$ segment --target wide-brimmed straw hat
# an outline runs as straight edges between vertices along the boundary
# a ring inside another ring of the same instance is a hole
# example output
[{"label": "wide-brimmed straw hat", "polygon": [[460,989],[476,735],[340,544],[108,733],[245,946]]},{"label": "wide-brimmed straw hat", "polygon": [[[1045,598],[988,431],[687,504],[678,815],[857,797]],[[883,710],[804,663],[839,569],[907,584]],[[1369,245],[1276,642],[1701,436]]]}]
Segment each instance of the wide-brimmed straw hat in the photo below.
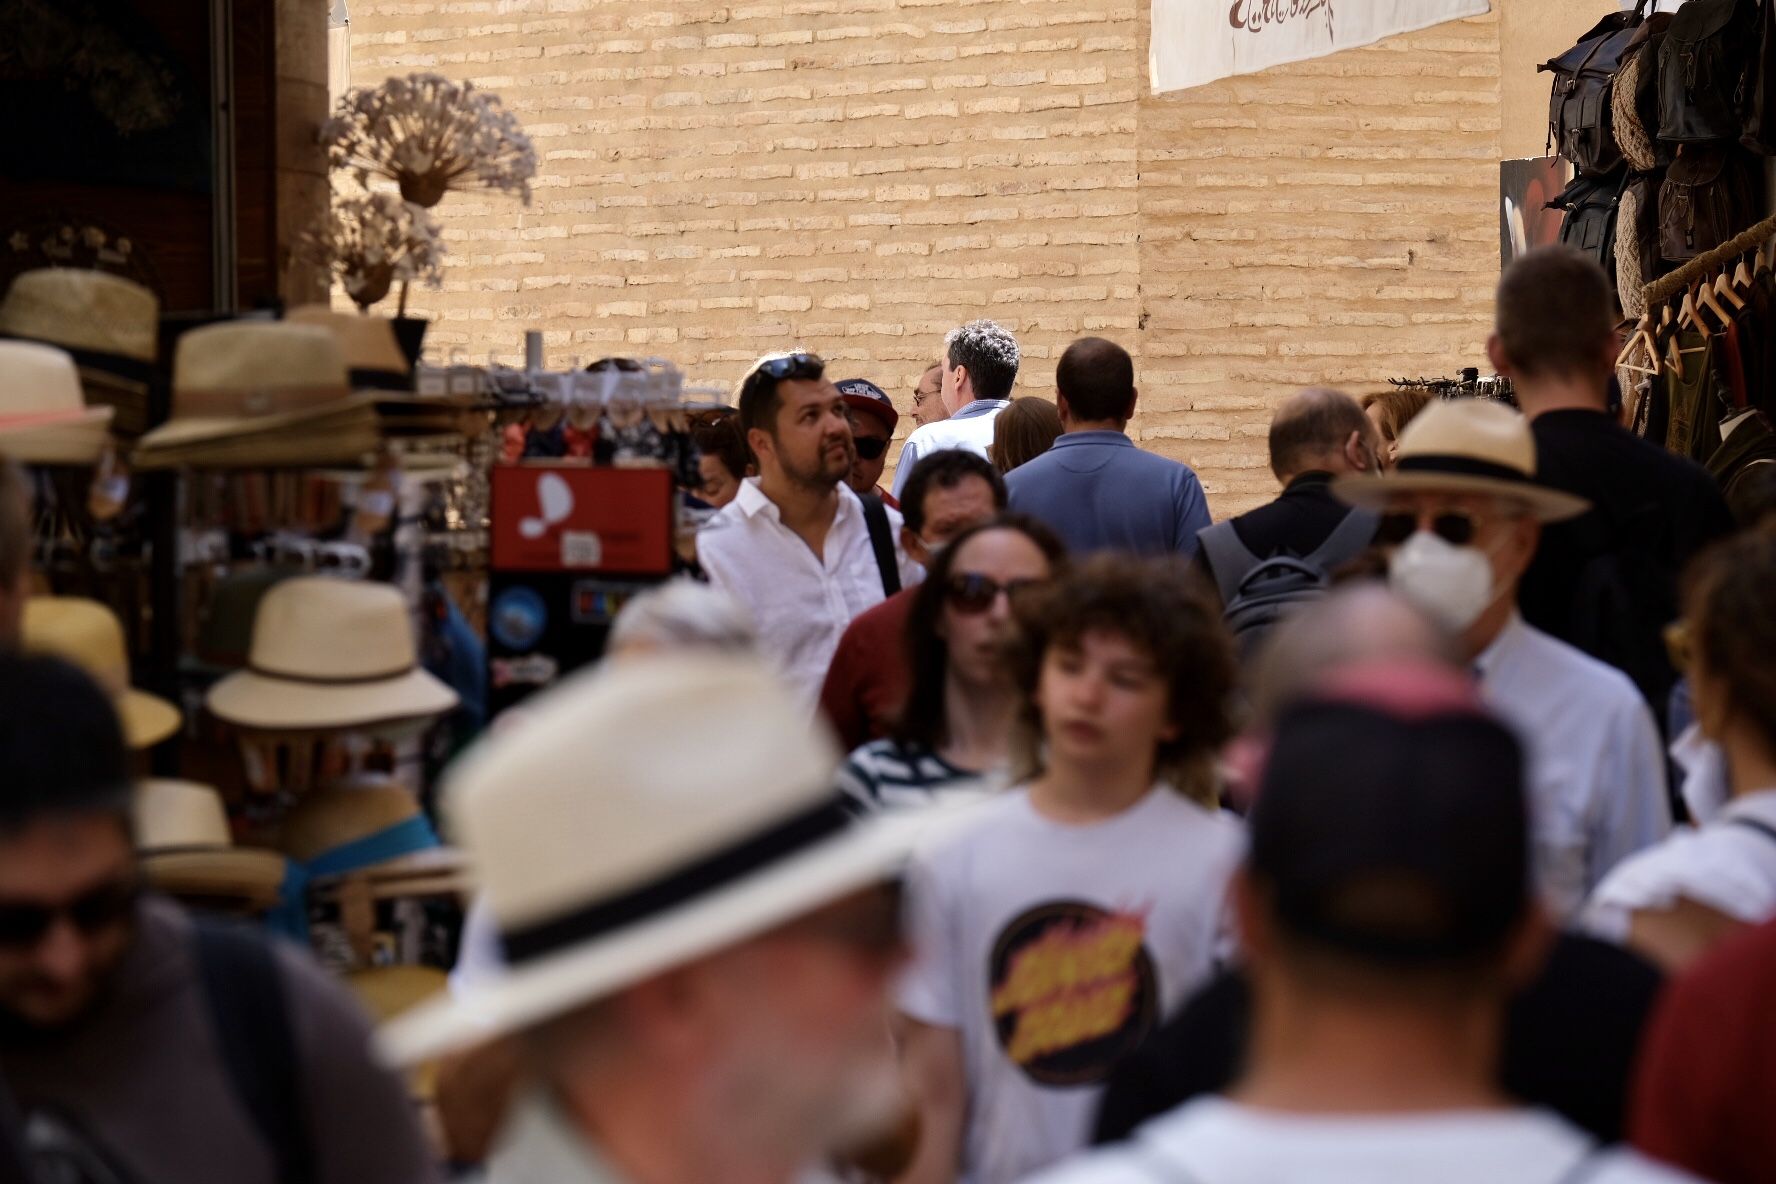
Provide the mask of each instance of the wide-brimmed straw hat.
[{"label": "wide-brimmed straw hat", "polygon": [[217,717],[242,727],[267,731],[315,731],[369,726],[430,717],[453,709],[459,700],[455,692],[419,665],[410,616],[401,593],[387,584],[301,576],[281,582],[265,593],[258,606],[247,667],[224,678],[209,690],[205,703]]},{"label": "wide-brimmed straw hat", "polygon": [[74,597],[34,596],[25,601],[20,640],[25,651],[58,656],[80,667],[110,694],[131,748],[146,748],[167,739],[179,729],[182,715],[175,706],[163,699],[131,686],[128,656],[121,622],[110,608],[97,601]]},{"label": "wide-brimmed straw hat", "polygon": [[828,732],[756,659],[706,654],[660,655],[579,675],[526,704],[524,718],[476,747],[456,765],[446,789],[446,814],[473,864],[502,938],[508,968],[439,1002],[422,1005],[384,1029],[379,1038],[386,1058],[403,1065],[524,1028],[764,932],[896,873],[930,823],[921,813],[852,820],[833,784],[839,754]]},{"label": "wide-brimmed straw hat", "polygon": [[22,340],[0,340],[0,390],[5,394],[0,406],[0,453],[26,464],[82,465],[95,463],[109,441],[109,426],[114,413],[110,406],[88,407],[76,363],[67,350]]},{"label": "wide-brimmed straw hat", "polygon": [[265,909],[277,902],[286,872],[286,861],[274,851],[234,846],[222,799],[214,788],[187,781],[155,779],[140,783],[135,790],[132,809],[137,847],[146,877],[153,885],[174,896],[233,899],[254,908]]},{"label": "wide-brimmed straw hat", "polygon": [[462,852],[441,845],[412,792],[388,777],[364,776],[307,794],[292,807],[282,823],[279,846],[288,857],[304,865],[315,878],[351,874],[378,883],[414,880],[426,880],[428,889],[439,889],[453,881],[459,890],[467,886]]},{"label": "wide-brimmed straw hat", "polygon": [[75,361],[90,404],[115,407],[114,429],[126,435],[138,435],[147,428],[150,385],[158,347],[159,301],[149,289],[127,279],[89,268],[42,268],[17,275],[0,304],[0,336],[39,342],[67,350]]},{"label": "wide-brimmed straw hat", "polygon": [[284,314],[287,322],[322,327],[333,334],[339,342],[353,387],[411,391],[411,367],[397,340],[392,323],[387,318],[368,314],[340,312],[320,303],[292,307]]},{"label": "wide-brimmed straw hat", "polygon": [[1512,499],[1524,504],[1539,521],[1552,522],[1573,518],[1590,508],[1589,501],[1536,483],[1536,444],[1526,419],[1504,404],[1477,398],[1434,400],[1401,434],[1395,471],[1381,476],[1344,476],[1333,483],[1334,493],[1349,505],[1384,510],[1392,496],[1419,491],[1478,494]]}]

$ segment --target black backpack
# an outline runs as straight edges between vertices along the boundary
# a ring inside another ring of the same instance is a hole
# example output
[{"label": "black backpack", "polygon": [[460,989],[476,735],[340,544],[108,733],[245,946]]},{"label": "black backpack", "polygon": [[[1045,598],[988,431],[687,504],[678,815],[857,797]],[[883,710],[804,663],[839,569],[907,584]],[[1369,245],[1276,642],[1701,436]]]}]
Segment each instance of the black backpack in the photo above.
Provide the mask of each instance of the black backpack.
[{"label": "black backpack", "polygon": [[1371,511],[1352,508],[1321,546],[1304,558],[1282,555],[1260,559],[1243,544],[1230,520],[1199,530],[1198,539],[1222,597],[1225,619],[1235,639],[1242,662],[1251,658],[1270,629],[1294,608],[1324,596],[1330,584],[1330,572],[1361,554],[1374,538],[1380,518]]},{"label": "black backpack", "polygon": [[1539,66],[1537,70],[1554,73],[1549,114],[1550,143],[1583,174],[1600,175],[1611,173],[1624,160],[1613,130],[1612,88],[1624,54],[1638,30],[1646,0],[1640,0],[1632,11],[1607,15],[1571,49]]},{"label": "black backpack", "polygon": [[1762,156],[1776,156],[1776,6],[1766,0],[1758,6],[1756,42],[1753,48],[1747,99],[1745,104],[1741,141],[1744,147]]},{"label": "black backpack", "polygon": [[1718,247],[1756,222],[1761,212],[1759,183],[1751,160],[1734,144],[1683,144],[1661,183],[1659,198],[1659,234],[1661,255],[1670,262],[1682,262]]},{"label": "black backpack", "polygon": [[1759,0],[1689,0],[1676,11],[1659,54],[1660,102],[1659,139],[1677,143],[1739,140],[1743,131],[1743,114],[1751,99],[1753,50],[1758,38]]},{"label": "black backpack", "polygon": [[1617,273],[1616,244],[1619,205],[1626,178],[1625,171],[1606,177],[1578,176],[1547,207],[1565,210],[1559,241],[1583,252],[1597,261],[1613,281]]}]

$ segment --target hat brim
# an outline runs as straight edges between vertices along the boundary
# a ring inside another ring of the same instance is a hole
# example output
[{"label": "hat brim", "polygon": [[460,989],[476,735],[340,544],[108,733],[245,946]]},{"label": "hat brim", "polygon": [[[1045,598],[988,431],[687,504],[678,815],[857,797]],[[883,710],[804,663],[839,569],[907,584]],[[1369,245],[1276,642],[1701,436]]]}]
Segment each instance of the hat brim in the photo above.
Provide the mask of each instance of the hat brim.
[{"label": "hat brim", "polygon": [[312,887],[320,892],[350,879],[362,878],[377,886],[397,887],[405,882],[423,883],[431,895],[448,886],[459,892],[470,891],[472,886],[468,860],[461,850],[454,847],[442,846],[413,852],[347,873],[315,877]]},{"label": "hat brim", "polygon": [[110,442],[109,427],[114,414],[114,407],[87,407],[59,418],[18,425],[9,425],[0,420],[0,454],[24,464],[89,464],[96,461]]},{"label": "hat brim", "polygon": [[656,917],[491,976],[484,984],[469,986],[421,1006],[382,1028],[377,1035],[378,1051],[391,1066],[403,1067],[518,1031],[746,939],[898,873],[913,850],[938,828],[969,812],[966,807],[939,808],[873,816],[794,857]]},{"label": "hat brim", "polygon": [[179,730],[182,722],[181,713],[170,702],[135,688],[128,688],[114,700],[128,744],[133,750],[151,747],[167,739]]},{"label": "hat brim", "polygon": [[144,852],[141,862],[148,880],[157,888],[169,894],[235,898],[256,906],[269,908],[279,900],[286,871],[286,860],[275,852],[248,848],[233,848],[208,851]]},{"label": "hat brim", "polygon": [[330,684],[289,681],[242,669],[225,677],[210,689],[205,702],[211,712],[227,723],[268,731],[320,731],[349,727],[362,727],[440,715],[458,706],[458,695],[426,670],[417,667],[402,676],[373,682]]},{"label": "hat brim", "polygon": [[843,402],[849,407],[872,416],[879,422],[887,426],[891,433],[898,423],[899,413],[892,408],[884,405],[879,401],[866,396],[850,395],[842,395]]},{"label": "hat brim", "polygon": [[1422,492],[1472,494],[1515,500],[1526,505],[1537,520],[1546,523],[1565,521],[1585,513],[1592,505],[1585,499],[1527,481],[1521,482],[1470,474],[1422,471],[1396,472],[1382,476],[1353,475],[1337,478],[1332,485],[1333,494],[1346,503],[1363,509],[1384,510],[1396,495]]}]

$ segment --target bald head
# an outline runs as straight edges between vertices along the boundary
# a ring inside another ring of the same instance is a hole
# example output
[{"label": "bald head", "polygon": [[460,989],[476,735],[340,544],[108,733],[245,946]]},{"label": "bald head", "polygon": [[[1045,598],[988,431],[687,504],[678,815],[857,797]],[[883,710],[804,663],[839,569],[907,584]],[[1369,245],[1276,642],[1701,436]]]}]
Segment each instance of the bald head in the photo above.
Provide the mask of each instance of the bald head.
[{"label": "bald head", "polygon": [[1361,582],[1337,588],[1328,596],[1295,612],[1275,630],[1261,654],[1256,672],[1254,707],[1259,723],[1266,723],[1335,669],[1357,662],[1405,658],[1428,660],[1457,667],[1460,661],[1453,639],[1423,614],[1379,582]]},{"label": "bald head", "polygon": [[1269,452],[1272,471],[1285,486],[1303,472],[1322,470],[1336,474],[1371,470],[1375,465],[1378,442],[1373,425],[1355,398],[1332,388],[1314,387],[1303,390],[1285,400],[1274,415],[1269,434]]},{"label": "bald head", "polygon": [[1058,404],[1067,430],[1075,431],[1086,425],[1114,424],[1119,427],[1132,417],[1136,398],[1132,359],[1125,349],[1106,339],[1087,336],[1075,341],[1063,354],[1057,366],[1056,377]]}]

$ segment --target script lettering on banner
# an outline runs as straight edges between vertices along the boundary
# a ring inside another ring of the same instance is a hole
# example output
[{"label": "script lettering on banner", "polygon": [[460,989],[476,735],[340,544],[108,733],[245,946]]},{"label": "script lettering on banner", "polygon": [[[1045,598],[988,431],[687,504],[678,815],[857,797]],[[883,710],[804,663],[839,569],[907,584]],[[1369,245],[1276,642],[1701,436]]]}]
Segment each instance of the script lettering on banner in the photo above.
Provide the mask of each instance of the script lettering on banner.
[{"label": "script lettering on banner", "polygon": [[1185,89],[1228,77],[1370,44],[1387,37],[1489,12],[1490,0],[1152,0],[1151,81],[1155,93]]}]

